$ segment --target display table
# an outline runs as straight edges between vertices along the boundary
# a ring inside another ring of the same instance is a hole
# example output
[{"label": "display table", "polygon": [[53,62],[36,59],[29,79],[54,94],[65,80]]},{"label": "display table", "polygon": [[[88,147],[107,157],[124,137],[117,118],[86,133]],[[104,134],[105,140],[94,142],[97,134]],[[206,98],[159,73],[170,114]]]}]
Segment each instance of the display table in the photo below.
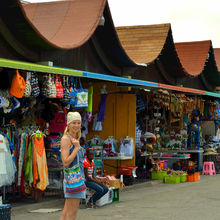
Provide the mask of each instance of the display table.
[{"label": "display table", "polygon": [[104,164],[106,166],[114,168],[117,170],[117,171],[116,171],[118,176],[119,172],[118,174],[118,169],[122,164],[122,161],[134,159],[133,158],[132,156],[117,156],[115,157],[104,157],[104,160],[107,161],[106,160],[110,161],[112,160],[116,161],[116,166],[111,165],[113,164],[106,163],[106,161]]},{"label": "display table", "polygon": [[128,160],[132,159],[132,156],[119,156],[115,157],[104,157],[104,160]]},{"label": "display table", "polygon": [[152,156],[153,157],[158,155],[158,153],[150,153],[144,152],[144,154],[141,154],[141,158],[142,157]]},{"label": "display table", "polygon": [[190,157],[165,157],[161,156],[158,158],[169,159],[173,159],[177,160],[184,159],[190,159]]}]

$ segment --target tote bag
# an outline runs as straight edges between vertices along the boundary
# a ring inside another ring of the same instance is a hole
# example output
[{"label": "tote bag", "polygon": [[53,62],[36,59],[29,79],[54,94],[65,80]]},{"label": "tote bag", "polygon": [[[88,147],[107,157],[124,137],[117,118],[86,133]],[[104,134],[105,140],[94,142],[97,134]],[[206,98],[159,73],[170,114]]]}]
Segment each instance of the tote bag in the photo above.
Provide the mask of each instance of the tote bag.
[{"label": "tote bag", "polygon": [[64,181],[65,189],[67,193],[77,193],[85,190],[86,188],[85,184],[82,178],[81,172],[79,164],[79,157],[77,153],[77,164],[70,168],[64,168]]},{"label": "tote bag", "polygon": [[75,87],[74,77],[71,76],[69,79],[70,91],[70,99],[69,104],[73,106],[75,106],[77,102],[77,94],[78,96],[77,91]]},{"label": "tote bag", "polygon": [[22,98],[24,94],[26,86],[24,78],[19,74],[18,70],[16,70],[16,73],[13,78],[12,83],[10,88],[9,93],[10,96],[14,96],[18,98]]},{"label": "tote bag", "polygon": [[30,83],[31,79],[31,72],[27,72],[26,75],[26,83],[25,81],[26,85],[25,92],[24,93],[24,97],[30,97],[31,95],[31,81]]},{"label": "tote bag", "polygon": [[63,98],[61,98],[61,101],[63,105],[68,105],[70,101],[70,91],[68,87],[68,78],[64,76],[63,79]]},{"label": "tote bag", "polygon": [[52,77],[50,73],[49,75],[49,79],[48,90],[48,98],[56,98],[56,89],[55,82],[53,76]]},{"label": "tote bag", "polygon": [[31,82],[30,80],[31,88],[31,95],[32,97],[36,97],[40,94],[40,90],[38,82],[38,79],[36,74],[32,72],[31,75]]},{"label": "tote bag", "polygon": [[45,147],[48,151],[52,151],[59,152],[60,150],[60,135],[48,135],[45,139]]},{"label": "tote bag", "polygon": [[63,98],[64,94],[63,93],[63,85],[62,84],[60,75],[56,75],[55,83],[56,89],[56,98]]},{"label": "tote bag", "polygon": [[88,89],[84,89],[82,86],[80,79],[79,77],[78,80],[76,78],[76,87],[77,88],[77,82],[79,82],[79,87],[80,85],[79,89],[77,89],[76,88],[77,91],[77,101],[74,107],[76,109],[87,108],[88,106]]},{"label": "tote bag", "polygon": [[49,95],[49,75],[47,74],[43,76],[42,87],[41,88],[41,92],[43,96],[48,97]]},{"label": "tote bag", "polygon": [[54,114],[54,118],[51,120],[49,128],[50,132],[64,132],[65,129],[67,125],[66,113],[65,109],[64,112],[60,112],[60,107],[61,107],[59,104],[58,111]]}]

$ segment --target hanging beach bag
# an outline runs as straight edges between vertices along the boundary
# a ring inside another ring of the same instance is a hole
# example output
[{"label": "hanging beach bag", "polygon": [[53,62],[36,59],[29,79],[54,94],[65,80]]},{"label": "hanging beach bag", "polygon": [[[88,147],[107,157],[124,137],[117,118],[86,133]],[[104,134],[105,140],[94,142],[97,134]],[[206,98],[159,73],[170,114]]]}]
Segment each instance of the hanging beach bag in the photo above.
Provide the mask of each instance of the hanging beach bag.
[{"label": "hanging beach bag", "polygon": [[63,93],[63,85],[62,84],[60,75],[56,75],[55,85],[56,87],[56,98],[63,98],[64,94]]},{"label": "hanging beach bag", "polygon": [[66,112],[64,108],[62,113],[61,111],[60,113],[60,109],[61,105],[59,105],[58,110],[55,114],[54,112],[54,118],[51,120],[49,129],[51,133],[52,132],[64,132],[65,129],[67,125]]},{"label": "hanging beach bag", "polygon": [[67,193],[77,193],[85,190],[86,188],[85,184],[82,178],[81,172],[79,164],[79,157],[77,153],[77,164],[70,168],[64,168],[64,183],[65,189]]},{"label": "hanging beach bag", "polygon": [[60,135],[48,135],[47,137],[46,135],[45,142],[45,147],[48,151],[52,151],[59,152],[60,150],[60,139],[61,139]]},{"label": "hanging beach bag", "polygon": [[56,89],[55,82],[53,76],[52,77],[50,73],[49,75],[49,79],[48,90],[48,98],[56,98]]},{"label": "hanging beach bag", "polygon": [[69,104],[73,106],[75,106],[77,102],[77,94],[78,96],[77,91],[75,87],[74,79],[75,78],[71,76],[69,79],[70,89],[70,99]]},{"label": "hanging beach bag", "polygon": [[41,94],[46,97],[50,96],[49,95],[49,75],[47,74],[43,76],[43,79],[41,89]]},{"label": "hanging beach bag", "polygon": [[24,93],[24,97],[30,97],[31,95],[31,81],[30,83],[31,79],[31,72],[27,72],[26,75],[26,83],[25,81],[26,85],[25,92]]},{"label": "hanging beach bag", "polygon": [[87,108],[88,106],[88,89],[83,89],[80,79],[79,77],[78,80],[76,78],[76,89],[77,87],[77,80],[79,83],[80,88],[75,90],[77,90],[77,101],[74,107],[76,109]]},{"label": "hanging beach bag", "polygon": [[22,98],[23,97],[26,86],[24,78],[19,74],[18,70],[16,70],[16,73],[13,78],[12,81],[9,93],[10,96],[14,96],[18,98]]},{"label": "hanging beach bag", "polygon": [[36,97],[40,94],[40,90],[38,82],[38,79],[35,73],[31,72],[30,71],[31,77],[31,82],[30,80],[31,86],[31,95],[32,97]]},{"label": "hanging beach bag", "polygon": [[62,104],[67,105],[69,104],[70,100],[70,91],[68,87],[68,78],[64,76],[63,79],[63,98],[61,98],[61,100]]}]

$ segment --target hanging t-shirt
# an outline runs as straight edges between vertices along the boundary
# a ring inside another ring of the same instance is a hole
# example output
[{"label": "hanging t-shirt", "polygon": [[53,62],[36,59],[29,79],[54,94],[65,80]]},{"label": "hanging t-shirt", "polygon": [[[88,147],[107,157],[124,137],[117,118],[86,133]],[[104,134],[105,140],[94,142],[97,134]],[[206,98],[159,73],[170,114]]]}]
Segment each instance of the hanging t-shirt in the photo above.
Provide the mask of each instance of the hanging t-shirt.
[{"label": "hanging t-shirt", "polygon": [[14,163],[12,157],[9,147],[9,145],[5,137],[1,134],[0,135],[0,187],[2,186],[11,185],[15,180],[15,178],[16,168]]},{"label": "hanging t-shirt", "polygon": [[6,141],[4,136],[0,134],[0,175],[2,174],[6,174],[6,167],[5,154],[7,150]]},{"label": "hanging t-shirt", "polygon": [[134,149],[133,142],[133,138],[129,138],[129,141],[124,142],[122,141],[120,148],[120,153],[124,153],[126,156],[133,156],[133,147]]}]

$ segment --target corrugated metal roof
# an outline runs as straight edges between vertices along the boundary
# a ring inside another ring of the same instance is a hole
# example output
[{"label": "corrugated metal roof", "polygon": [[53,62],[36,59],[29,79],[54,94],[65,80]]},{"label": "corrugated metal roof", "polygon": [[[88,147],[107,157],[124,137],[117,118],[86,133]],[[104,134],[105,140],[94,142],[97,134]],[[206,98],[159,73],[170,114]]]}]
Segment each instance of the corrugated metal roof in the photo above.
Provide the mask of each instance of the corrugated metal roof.
[{"label": "corrugated metal roof", "polygon": [[214,48],[214,52],[216,64],[217,64],[218,70],[220,73],[220,48]]},{"label": "corrugated metal roof", "polygon": [[205,63],[208,57],[208,55],[211,45],[211,41],[199,41],[195,42],[191,42],[175,43],[176,51],[177,49],[178,56],[183,67],[187,73],[193,76],[199,75],[203,71]]},{"label": "corrugated metal roof", "polygon": [[119,37],[119,39],[123,47],[128,55],[134,62],[139,63],[148,63],[154,61],[159,55],[166,41],[171,25],[169,24],[158,24],[156,25],[150,25],[130,26],[116,27],[116,30]]},{"label": "corrugated metal roof", "polygon": [[39,3],[23,4],[24,11],[27,17],[38,33],[51,44],[56,47],[62,49],[69,49],[78,47],[87,42],[97,27],[99,23],[104,10],[106,4],[106,0],[67,0],[69,1],[47,2],[43,3]]}]

